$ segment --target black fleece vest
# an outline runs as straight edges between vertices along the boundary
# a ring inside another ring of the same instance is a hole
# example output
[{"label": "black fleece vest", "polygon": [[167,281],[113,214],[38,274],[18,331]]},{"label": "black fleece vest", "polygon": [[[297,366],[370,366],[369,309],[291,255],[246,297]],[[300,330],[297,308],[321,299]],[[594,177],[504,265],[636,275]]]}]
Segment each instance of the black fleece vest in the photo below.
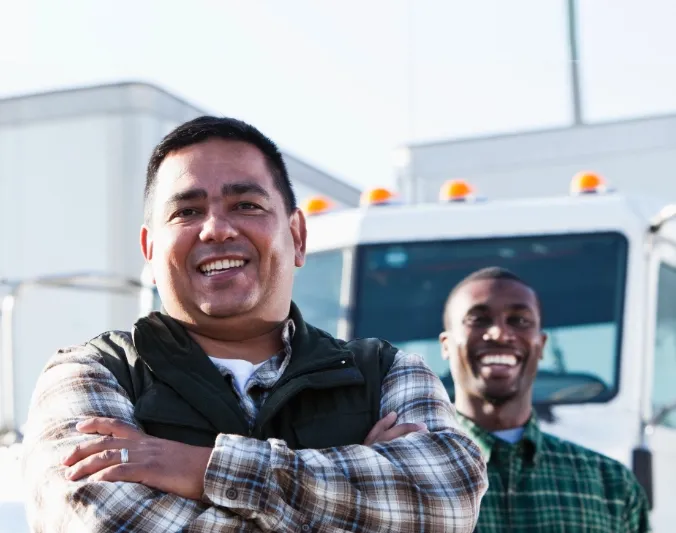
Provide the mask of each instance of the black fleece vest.
[{"label": "black fleece vest", "polygon": [[290,363],[260,409],[254,425],[250,428],[230,383],[226,381],[204,352],[191,338],[182,326],[165,314],[153,313],[138,320],[131,332],[108,332],[90,341],[88,346],[101,356],[106,367],[112,372],[135,406],[135,416],[149,435],[199,446],[212,446],[218,433],[243,435],[263,439],[273,438],[282,439],[293,449],[334,447],[361,443],[379,418],[382,380],[392,365],[397,349],[381,339],[358,339],[346,343],[304,322],[298,309],[292,302],[290,311],[296,327],[292,343],[292,355]]}]

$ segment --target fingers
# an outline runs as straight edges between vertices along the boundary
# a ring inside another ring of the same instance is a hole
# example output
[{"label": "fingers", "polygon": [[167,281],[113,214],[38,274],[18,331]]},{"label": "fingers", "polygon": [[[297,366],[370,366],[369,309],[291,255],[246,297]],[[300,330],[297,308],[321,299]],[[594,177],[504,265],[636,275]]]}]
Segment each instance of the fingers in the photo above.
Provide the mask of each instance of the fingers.
[{"label": "fingers", "polygon": [[380,440],[385,441],[390,441],[396,438],[404,436],[411,433],[421,432],[426,433],[428,432],[426,424],[408,423],[404,423],[396,426],[387,431],[382,435]]},{"label": "fingers", "polygon": [[[115,466],[127,466],[128,463],[122,465],[121,456],[121,451],[118,449],[108,449],[88,456],[75,464],[66,470],[66,477],[71,480],[75,481],[83,477],[97,473]],[[133,454],[129,452],[130,461],[132,460]]]},{"label": "fingers", "polygon": [[95,417],[80,422],[76,425],[76,429],[81,432],[90,434],[95,433],[128,439],[140,438],[144,434],[136,428],[126,423],[116,419],[100,417]]},{"label": "fingers", "polygon": [[119,481],[137,483],[143,483],[144,479],[141,469],[135,464],[127,463],[129,464],[124,464],[114,465],[103,469],[91,475],[88,481],[97,482],[104,481],[111,482],[115,482]]},{"label": "fingers", "polygon": [[108,451],[116,451],[118,460],[120,457],[119,450],[123,448],[129,448],[129,445],[133,443],[126,439],[117,438],[108,436],[103,436],[96,439],[81,443],[72,448],[73,449],[62,458],[62,463],[66,466],[71,466],[78,462],[83,460],[90,456],[102,453]]},{"label": "fingers", "polygon": [[367,436],[364,442],[365,445],[369,445],[375,442],[380,435],[382,433],[391,428],[396,421],[397,417],[397,412],[391,412],[377,422]]},{"label": "fingers", "polygon": [[75,428],[82,433],[102,435],[99,437],[76,445],[62,457],[62,464],[69,467],[66,471],[66,477],[71,480],[76,480],[89,475],[91,480],[94,474],[101,476],[129,476],[130,467],[128,463],[122,464],[121,450],[127,448],[130,462],[135,453],[138,454],[138,446],[145,443],[145,434],[136,428],[126,423],[116,419],[100,417],[95,417],[79,422]]},{"label": "fingers", "polygon": [[394,411],[389,413],[379,421],[378,421],[374,427],[374,429],[378,429],[380,431],[384,431],[392,427],[396,421],[398,414]]},{"label": "fingers", "polygon": [[368,446],[378,442],[387,442],[410,433],[419,432],[428,433],[427,426],[423,423],[405,423],[394,426],[398,416],[396,412],[391,412],[376,423],[365,439],[364,444]]}]

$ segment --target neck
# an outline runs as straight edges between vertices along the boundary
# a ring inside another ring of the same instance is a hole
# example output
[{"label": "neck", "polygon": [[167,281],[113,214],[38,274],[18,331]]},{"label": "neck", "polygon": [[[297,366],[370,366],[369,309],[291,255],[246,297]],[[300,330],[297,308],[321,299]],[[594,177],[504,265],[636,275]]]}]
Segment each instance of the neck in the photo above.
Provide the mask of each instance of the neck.
[{"label": "neck", "polygon": [[495,431],[518,428],[526,424],[531,415],[532,409],[532,404],[529,396],[517,397],[499,405],[492,403],[481,397],[462,394],[457,391],[455,406],[459,412],[473,421],[480,427],[488,431]]},{"label": "neck", "polygon": [[[282,332],[285,320],[278,321],[254,324],[250,321],[245,328],[233,327],[229,324],[226,328],[221,327],[214,331],[199,329],[187,326],[188,333],[193,339],[204,351],[208,356],[226,359],[241,359],[256,364],[267,360],[283,349]],[[222,334],[226,330],[237,331],[237,336],[233,338],[227,338]]]}]

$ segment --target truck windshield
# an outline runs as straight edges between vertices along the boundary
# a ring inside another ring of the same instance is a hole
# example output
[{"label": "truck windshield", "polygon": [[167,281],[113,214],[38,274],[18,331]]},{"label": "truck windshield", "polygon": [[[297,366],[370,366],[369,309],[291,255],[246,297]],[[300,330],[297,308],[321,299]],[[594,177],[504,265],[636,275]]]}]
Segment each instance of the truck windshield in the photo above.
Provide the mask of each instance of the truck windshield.
[{"label": "truck windshield", "polygon": [[[352,337],[376,336],[386,339],[404,350],[420,354],[441,377],[453,398],[453,386],[447,363],[441,359],[438,336],[442,328],[442,312],[448,293],[455,284],[472,271],[488,266],[500,266],[509,269],[527,281],[538,293],[542,302],[544,326],[549,338],[534,390],[534,402],[539,403],[607,402],[617,392],[624,294],[627,241],[622,235],[616,233],[575,235],[367,245],[358,248],[354,284]],[[320,292],[330,287],[315,287]]]}]

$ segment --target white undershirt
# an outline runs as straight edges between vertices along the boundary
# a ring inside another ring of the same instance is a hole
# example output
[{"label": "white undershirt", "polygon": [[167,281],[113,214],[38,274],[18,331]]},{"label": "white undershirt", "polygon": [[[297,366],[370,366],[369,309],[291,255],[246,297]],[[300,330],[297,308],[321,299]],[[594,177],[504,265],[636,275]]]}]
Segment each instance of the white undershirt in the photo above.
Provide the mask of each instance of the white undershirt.
[{"label": "white undershirt", "polygon": [[502,430],[494,431],[492,434],[504,441],[514,444],[520,440],[524,432],[524,427]]},{"label": "white undershirt", "polygon": [[212,357],[210,355],[209,359],[220,369],[226,369],[230,371],[233,376],[234,383],[241,395],[244,395],[244,389],[246,384],[249,379],[258,368],[264,364],[264,362],[255,365],[246,360],[238,359],[227,359]]}]

